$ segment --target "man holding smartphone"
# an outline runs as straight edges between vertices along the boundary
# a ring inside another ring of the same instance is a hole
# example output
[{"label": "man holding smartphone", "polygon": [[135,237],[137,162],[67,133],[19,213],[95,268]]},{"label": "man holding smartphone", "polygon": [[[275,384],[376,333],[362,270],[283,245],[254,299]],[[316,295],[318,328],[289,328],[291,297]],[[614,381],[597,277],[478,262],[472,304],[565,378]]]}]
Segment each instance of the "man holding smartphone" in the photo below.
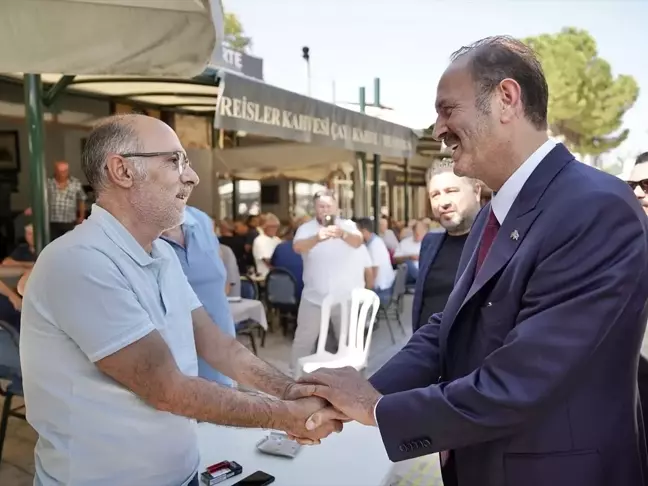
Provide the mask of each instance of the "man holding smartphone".
[{"label": "man holding smartphone", "polygon": [[[322,302],[328,294],[350,295],[352,289],[365,287],[364,270],[357,262],[363,260],[358,257],[363,240],[355,222],[340,217],[336,200],[333,192],[326,190],[317,192],[313,198],[316,218],[298,227],[293,244],[294,251],[302,255],[304,262],[304,270],[303,275],[304,287],[297,317],[297,327],[293,343],[291,365],[295,376],[299,375],[298,359],[313,353],[319,334]],[[336,335],[339,336],[341,318],[339,305],[331,309],[331,318]]]}]

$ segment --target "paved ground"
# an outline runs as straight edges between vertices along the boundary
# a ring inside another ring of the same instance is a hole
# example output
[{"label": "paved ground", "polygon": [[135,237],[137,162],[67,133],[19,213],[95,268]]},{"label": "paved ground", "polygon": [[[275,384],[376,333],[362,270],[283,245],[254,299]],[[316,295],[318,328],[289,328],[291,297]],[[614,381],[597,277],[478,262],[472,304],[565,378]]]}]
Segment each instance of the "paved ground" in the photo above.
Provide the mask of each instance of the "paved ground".
[{"label": "paved ground", "polygon": [[[3,456],[3,460],[0,464],[0,486],[32,486],[34,467],[33,451],[36,440],[36,434],[26,422],[12,418],[10,421]],[[390,486],[442,486],[438,471],[438,460],[436,454],[419,459],[395,464]],[[392,344],[385,322],[381,322],[373,337],[368,370],[369,375],[379,368],[396,352],[402,347],[409,337],[409,330],[407,336],[398,330],[397,323],[392,323],[397,342]],[[265,347],[259,349],[259,356],[280,369],[287,372],[290,353],[290,341],[278,333],[268,334]],[[406,328],[410,329],[411,300],[408,296],[404,305],[403,320]],[[0,396],[0,407],[3,400]],[[248,343],[244,337],[243,342]]]}]

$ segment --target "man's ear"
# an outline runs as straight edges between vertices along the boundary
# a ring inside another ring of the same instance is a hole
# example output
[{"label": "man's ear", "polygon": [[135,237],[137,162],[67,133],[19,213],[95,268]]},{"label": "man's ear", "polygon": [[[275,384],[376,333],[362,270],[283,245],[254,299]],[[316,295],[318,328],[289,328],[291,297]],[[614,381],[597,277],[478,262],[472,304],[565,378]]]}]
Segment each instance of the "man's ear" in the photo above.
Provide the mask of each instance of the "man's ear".
[{"label": "man's ear", "polygon": [[482,183],[478,182],[475,182],[474,187],[476,198],[478,202],[481,201],[482,187]]},{"label": "man's ear", "polygon": [[132,186],[134,182],[134,175],[133,168],[127,160],[117,155],[112,155],[108,160],[106,164],[106,168],[110,181],[120,187],[124,188],[128,188]]}]

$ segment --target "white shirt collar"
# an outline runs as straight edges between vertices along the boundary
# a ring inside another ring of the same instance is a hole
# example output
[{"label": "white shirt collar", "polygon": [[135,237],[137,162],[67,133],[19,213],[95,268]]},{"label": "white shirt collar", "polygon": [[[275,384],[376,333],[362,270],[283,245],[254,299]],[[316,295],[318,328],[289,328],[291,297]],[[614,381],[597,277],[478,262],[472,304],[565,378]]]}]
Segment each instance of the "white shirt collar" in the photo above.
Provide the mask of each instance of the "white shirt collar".
[{"label": "white shirt collar", "polygon": [[538,148],[509,178],[500,189],[494,195],[491,202],[491,207],[499,223],[502,224],[521,190],[528,179],[542,161],[557,144],[555,140],[549,139]]}]

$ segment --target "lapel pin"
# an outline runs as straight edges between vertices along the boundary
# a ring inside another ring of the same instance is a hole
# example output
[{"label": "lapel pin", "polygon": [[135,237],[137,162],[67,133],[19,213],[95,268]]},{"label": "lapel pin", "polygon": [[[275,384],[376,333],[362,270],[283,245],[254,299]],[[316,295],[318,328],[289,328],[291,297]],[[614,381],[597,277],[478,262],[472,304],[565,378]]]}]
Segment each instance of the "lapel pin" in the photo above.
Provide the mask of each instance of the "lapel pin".
[{"label": "lapel pin", "polygon": [[519,241],[518,240],[520,236],[517,230],[515,230],[510,234],[510,238],[515,241]]}]

